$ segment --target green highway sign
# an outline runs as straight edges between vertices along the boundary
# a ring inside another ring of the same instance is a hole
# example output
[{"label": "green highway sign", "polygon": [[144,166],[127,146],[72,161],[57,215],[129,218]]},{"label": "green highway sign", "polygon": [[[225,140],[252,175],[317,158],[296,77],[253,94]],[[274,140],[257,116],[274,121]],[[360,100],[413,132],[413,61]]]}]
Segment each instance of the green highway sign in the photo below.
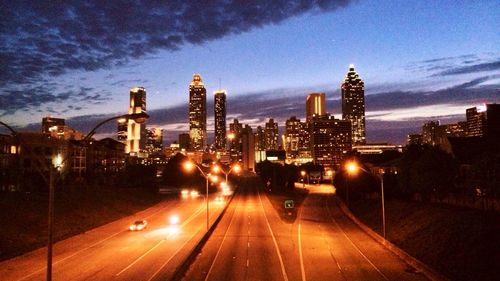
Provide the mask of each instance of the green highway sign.
[{"label": "green highway sign", "polygon": [[285,199],[284,204],[285,209],[293,209],[294,207],[294,201],[292,200],[286,200]]}]

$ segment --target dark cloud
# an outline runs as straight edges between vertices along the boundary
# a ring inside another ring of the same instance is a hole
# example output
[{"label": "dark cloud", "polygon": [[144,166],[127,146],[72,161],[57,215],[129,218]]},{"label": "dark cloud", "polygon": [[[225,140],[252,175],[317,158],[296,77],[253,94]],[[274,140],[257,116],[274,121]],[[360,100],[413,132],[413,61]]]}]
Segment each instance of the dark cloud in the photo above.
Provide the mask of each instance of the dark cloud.
[{"label": "dark cloud", "polygon": [[474,87],[493,78],[500,78],[497,76],[490,77],[488,76],[475,79],[468,82],[444,89],[433,91],[423,91],[415,92],[399,91],[383,92],[366,96],[366,111],[377,111],[404,108],[410,108],[420,106],[426,106],[438,104],[476,104],[483,101],[495,102],[499,102],[499,97],[500,85],[479,86]]},{"label": "dark cloud", "polygon": [[416,72],[424,72],[429,73],[429,77],[435,77],[483,72],[490,71],[495,71],[500,69],[500,58],[498,58],[498,54],[488,54],[488,58],[482,58],[477,55],[470,54],[461,56],[438,58],[419,61],[410,63],[405,66],[405,70]]},{"label": "dark cloud", "polygon": [[57,76],[69,70],[80,70],[91,71],[125,64],[131,59],[149,56],[162,49],[175,50],[186,44],[200,44],[232,34],[237,34],[267,25],[279,23],[289,18],[309,12],[327,12],[350,4],[350,0],[296,0],[252,1],[250,5],[247,1],[239,0],[192,1],[179,0],[175,1],[5,1],[0,2],[2,13],[0,20],[0,62],[3,68],[0,74],[0,86],[11,84],[31,84],[46,76]]},{"label": "dark cloud", "polygon": [[[75,107],[74,103],[79,103],[84,102],[84,104],[93,103],[91,104],[100,103],[109,100],[109,93],[104,90],[100,90],[88,87],[76,87],[73,85],[67,85],[63,91],[54,91],[53,89],[59,86],[56,84],[49,83],[46,85],[43,84],[21,90],[16,88],[6,91],[0,95],[0,117],[13,114],[20,110],[24,111],[28,113],[32,110],[38,112],[63,113],[69,110],[81,110],[83,107]],[[58,104],[58,110],[54,109],[51,105]]]},{"label": "dark cloud", "polygon": [[497,61],[485,63],[476,64],[472,65],[457,67],[446,70],[433,75],[433,76],[437,76],[456,75],[461,74],[474,73],[488,71],[492,71],[499,70],[500,68],[500,60],[497,60]]}]

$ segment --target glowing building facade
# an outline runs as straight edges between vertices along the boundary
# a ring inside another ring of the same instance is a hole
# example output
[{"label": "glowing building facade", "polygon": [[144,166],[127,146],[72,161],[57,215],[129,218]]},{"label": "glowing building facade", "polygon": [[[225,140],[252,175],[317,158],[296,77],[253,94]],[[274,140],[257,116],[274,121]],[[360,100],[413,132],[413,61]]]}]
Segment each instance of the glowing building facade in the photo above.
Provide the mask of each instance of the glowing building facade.
[{"label": "glowing building facade", "polygon": [[364,83],[355,70],[353,65],[351,64],[344,80],[341,86],[342,104],[342,119],[350,121],[352,125],[352,140],[353,144],[366,144],[365,117],[365,110],[364,87]]},{"label": "glowing building facade", "polygon": [[226,91],[219,90],[214,92],[214,112],[215,134],[215,149],[226,149]]},{"label": "glowing building facade", "polygon": [[[132,119],[128,119],[127,136],[127,142],[125,152],[129,154],[138,156],[141,151],[145,150],[146,144],[146,134],[145,123],[140,124]],[[136,87],[131,89],[130,90],[130,102],[128,114],[146,113],[146,90],[142,87]]]},{"label": "glowing building facade", "polygon": [[294,158],[298,157],[299,153],[300,137],[300,132],[302,128],[301,120],[293,116],[285,121],[285,130],[283,139],[284,143],[284,148],[286,152],[286,158]]},{"label": "glowing building facade", "polygon": [[279,150],[278,125],[272,118],[266,123],[265,124],[265,136],[266,150]]},{"label": "glowing building facade", "polygon": [[466,109],[466,119],[467,135],[473,137],[471,136],[482,137],[486,137],[494,139],[500,139],[500,104],[494,104],[487,104],[477,107],[470,108]]},{"label": "glowing building facade", "polygon": [[189,124],[190,146],[190,150],[197,151],[203,150],[206,144],[206,134],[207,136],[206,121],[207,114],[206,107],[206,90],[203,83],[201,76],[195,73],[189,87]]},{"label": "glowing building facade", "polygon": [[335,119],[333,115],[328,115],[316,116],[310,121],[311,143],[311,150],[314,163],[325,166],[339,167],[347,152],[351,151],[352,147],[351,136],[351,123],[347,120],[343,120]]},{"label": "glowing building facade", "polygon": [[306,98],[306,121],[310,121],[313,117],[314,116],[319,116],[324,115],[326,114],[325,99],[325,93],[310,93]]}]

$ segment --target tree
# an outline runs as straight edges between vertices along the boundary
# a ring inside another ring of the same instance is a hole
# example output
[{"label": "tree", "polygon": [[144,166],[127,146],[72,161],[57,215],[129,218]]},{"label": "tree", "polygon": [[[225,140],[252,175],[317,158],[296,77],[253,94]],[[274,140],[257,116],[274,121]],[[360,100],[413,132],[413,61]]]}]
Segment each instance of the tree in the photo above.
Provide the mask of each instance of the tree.
[{"label": "tree", "polygon": [[185,162],[189,160],[186,156],[178,152],[175,156],[170,159],[163,170],[162,178],[165,185],[172,187],[180,187],[186,185],[194,185],[201,186],[204,180],[197,169],[191,174],[186,172],[183,166]]},{"label": "tree", "polygon": [[408,195],[417,194],[421,196],[423,200],[429,200],[433,194],[439,199],[443,198],[453,191],[455,186],[455,181],[458,170],[458,165],[451,155],[434,146],[424,145],[412,145],[407,148],[400,163],[399,185],[402,194]]}]

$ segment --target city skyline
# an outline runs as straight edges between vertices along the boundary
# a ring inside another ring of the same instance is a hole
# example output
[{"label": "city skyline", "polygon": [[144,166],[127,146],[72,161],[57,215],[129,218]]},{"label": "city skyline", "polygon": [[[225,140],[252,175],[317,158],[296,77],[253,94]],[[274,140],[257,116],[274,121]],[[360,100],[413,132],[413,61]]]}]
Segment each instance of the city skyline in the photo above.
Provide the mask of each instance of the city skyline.
[{"label": "city skyline", "polygon": [[[151,17],[143,26],[145,30],[137,30],[119,21],[120,17],[104,4],[90,3],[111,18],[98,30],[92,29],[103,21],[98,16],[93,21],[77,20],[91,12],[79,6],[47,6],[43,9],[35,4],[5,4],[7,13],[2,22],[6,27],[16,23],[26,38],[10,32],[2,32],[0,43],[7,67],[0,77],[2,88],[0,92],[0,119],[22,131],[38,130],[42,117],[51,116],[64,118],[70,126],[85,132],[108,114],[122,113],[126,109],[129,89],[138,86],[148,90],[148,110],[151,126],[164,129],[167,143],[175,140],[180,132],[187,132],[186,100],[186,85],[194,73],[201,73],[208,92],[221,87],[228,90],[227,103],[227,123],[235,118],[254,127],[264,124],[266,119],[275,118],[282,131],[286,119],[292,116],[304,119],[303,105],[306,94],[323,91],[326,95],[326,110],[337,118],[341,117],[340,86],[347,66],[353,63],[365,82],[367,142],[384,141],[400,143],[425,121],[439,119],[445,123],[463,119],[465,108],[499,101],[500,64],[497,44],[499,37],[494,28],[497,17],[493,12],[498,5],[492,1],[469,3],[423,1],[395,5],[392,1],[327,1],[323,3],[292,1],[288,8],[281,7],[279,1],[253,8],[257,14],[263,9],[281,11],[256,19],[248,19],[231,28],[213,29],[221,20],[213,17],[204,29],[196,17],[176,19],[184,28],[158,28],[162,18]],[[219,7],[206,6],[204,11],[234,11],[235,23],[248,16],[243,9],[223,5]],[[115,35],[107,33],[113,29],[117,35],[126,34],[131,42],[113,41]],[[117,128],[111,125],[98,132],[102,136],[112,136]],[[150,14],[147,10],[155,7],[139,7],[128,12]],[[57,36],[49,36],[42,32],[43,27],[59,31]],[[208,110],[207,126],[213,129],[213,113]],[[177,34],[180,40],[169,45],[160,38],[174,39]],[[173,1],[170,7],[156,7],[161,11],[177,10]],[[76,38],[65,36],[83,25]],[[15,12],[28,8],[33,12],[21,16]],[[72,25],[61,25],[64,19],[79,22]],[[100,49],[90,39],[102,39]],[[99,51],[116,55],[108,60]],[[44,59],[36,54],[45,50]],[[124,11],[118,4],[114,9]],[[139,43],[136,38],[147,38]],[[58,16],[50,19],[51,12]],[[207,107],[213,106],[209,99]]]}]

